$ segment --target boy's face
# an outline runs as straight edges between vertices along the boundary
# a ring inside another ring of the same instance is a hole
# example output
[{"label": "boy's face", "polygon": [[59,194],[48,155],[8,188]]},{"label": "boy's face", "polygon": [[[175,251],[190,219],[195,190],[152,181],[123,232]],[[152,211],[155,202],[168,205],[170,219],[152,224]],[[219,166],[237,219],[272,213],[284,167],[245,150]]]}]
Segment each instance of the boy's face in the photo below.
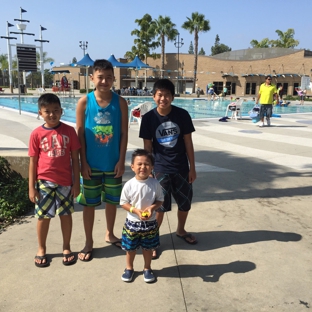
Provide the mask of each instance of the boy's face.
[{"label": "boy's face", "polygon": [[137,180],[145,180],[148,178],[152,171],[153,167],[150,160],[147,156],[136,156],[132,165],[131,163],[131,168],[134,172]]},{"label": "boy's face", "polygon": [[174,98],[169,90],[163,89],[158,89],[155,93],[153,97],[156,104],[159,109],[164,110],[169,109]]},{"label": "boy's face", "polygon": [[62,113],[62,109],[58,103],[52,103],[45,106],[42,106],[39,111],[39,115],[43,118],[45,122],[45,126],[49,128],[53,128],[57,126],[59,124]]},{"label": "boy's face", "polygon": [[95,71],[91,77],[91,79],[93,82],[97,90],[101,91],[102,92],[106,92],[110,90],[112,86],[114,81],[114,77],[113,73],[111,69],[107,69],[103,70],[99,70]]}]

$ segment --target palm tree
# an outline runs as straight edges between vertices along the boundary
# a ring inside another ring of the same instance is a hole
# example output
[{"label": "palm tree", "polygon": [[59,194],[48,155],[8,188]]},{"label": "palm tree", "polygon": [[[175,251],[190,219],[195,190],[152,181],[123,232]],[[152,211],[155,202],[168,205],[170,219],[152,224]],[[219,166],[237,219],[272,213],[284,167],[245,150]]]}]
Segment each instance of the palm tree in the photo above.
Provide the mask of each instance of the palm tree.
[{"label": "palm tree", "polygon": [[279,39],[271,41],[272,45],[272,47],[291,48],[293,48],[299,45],[299,41],[294,39],[294,35],[295,33],[294,29],[289,28],[286,32],[282,32],[281,30],[276,30],[277,35],[278,33]]},{"label": "palm tree", "polygon": [[194,73],[193,88],[192,92],[195,93],[195,88],[197,77],[197,70],[198,52],[198,48],[199,32],[206,32],[210,30],[209,20],[205,20],[205,16],[202,14],[197,13],[199,12],[196,12],[192,13],[191,18],[187,17],[187,21],[183,22],[182,28],[188,30],[191,34],[194,33]]},{"label": "palm tree", "polygon": [[138,36],[137,37],[134,41],[138,50],[142,53],[139,54],[144,54],[144,57],[140,57],[140,59],[146,62],[148,57],[152,57],[155,59],[156,54],[154,53],[151,54],[150,49],[155,49],[161,44],[157,41],[153,41],[154,37],[155,39],[155,33],[154,35],[153,30],[151,27],[152,22],[153,22],[152,18],[149,14],[145,14],[142,19],[136,19],[135,21],[141,29],[135,29],[131,32],[131,36],[132,35]]},{"label": "palm tree", "polygon": [[[43,64],[50,63],[50,62],[54,62],[54,59],[50,57],[47,57],[47,52],[43,52]],[[37,66],[40,67],[40,53],[38,52],[36,52],[36,58]]]},{"label": "palm tree", "polygon": [[128,61],[132,61],[137,55],[141,60],[144,60],[145,56],[145,54],[141,51],[143,50],[138,49],[136,46],[132,46],[131,51],[127,51],[124,56]]},{"label": "palm tree", "polygon": [[271,44],[271,41],[267,38],[265,38],[260,41],[260,42],[254,39],[250,42],[251,46],[254,48],[269,48]]},{"label": "palm tree", "polygon": [[176,25],[171,21],[170,17],[161,15],[151,23],[151,32],[156,36],[158,36],[157,40],[161,46],[161,77],[163,77],[165,54],[165,38],[167,38],[167,41],[172,41],[177,37],[178,33],[177,29],[175,27]]}]

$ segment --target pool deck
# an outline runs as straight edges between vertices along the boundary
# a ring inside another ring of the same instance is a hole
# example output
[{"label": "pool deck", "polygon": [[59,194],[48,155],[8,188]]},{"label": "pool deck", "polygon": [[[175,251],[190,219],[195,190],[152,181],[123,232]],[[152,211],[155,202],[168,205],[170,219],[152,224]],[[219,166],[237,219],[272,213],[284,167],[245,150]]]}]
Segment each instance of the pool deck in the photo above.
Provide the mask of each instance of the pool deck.
[{"label": "pool deck", "polygon": [[[312,215],[311,211],[312,193],[312,113],[287,115],[272,119],[272,126],[260,128],[248,118],[220,123],[217,119],[194,121],[196,131],[193,135],[196,162],[197,178],[194,184],[194,197],[186,228],[195,235],[200,243],[189,246],[175,235],[177,220],[175,203],[172,212],[166,214],[161,230],[160,258],[152,263],[158,282],[149,285],[144,283],[141,271],[143,263],[140,251],[135,260],[135,280],[128,284],[121,281],[120,277],[125,266],[125,253],[104,241],[105,220],[103,206],[96,211],[94,230],[94,259],[88,263],[79,262],[69,267],[62,265],[61,233],[58,220],[52,220],[47,243],[47,253],[52,262],[48,268],[39,269],[32,263],[37,247],[35,218],[29,215],[22,221],[7,228],[0,236],[0,299],[0,311],[35,311],[41,309],[49,311],[130,311],[144,310],[153,311],[302,311],[312,306]],[[8,157],[13,166],[19,166],[27,172],[28,161],[27,150],[29,135],[34,128],[42,124],[34,114],[18,112],[0,107],[0,156]],[[81,206],[76,205],[73,217],[72,249],[76,254],[84,246],[84,237]],[[138,136],[138,125],[132,124],[129,130],[129,140],[127,158],[128,165],[132,150],[143,145]],[[118,207],[115,228],[116,235],[120,235],[126,212]],[[124,181],[133,176],[127,165]]]}]

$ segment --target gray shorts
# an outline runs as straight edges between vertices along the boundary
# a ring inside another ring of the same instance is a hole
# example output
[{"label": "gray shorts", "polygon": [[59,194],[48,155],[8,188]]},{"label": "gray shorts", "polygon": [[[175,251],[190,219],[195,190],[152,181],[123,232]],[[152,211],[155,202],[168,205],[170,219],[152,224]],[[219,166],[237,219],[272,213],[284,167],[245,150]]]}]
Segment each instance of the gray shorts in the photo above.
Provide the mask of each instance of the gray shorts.
[{"label": "gray shorts", "polygon": [[263,119],[266,114],[266,118],[270,118],[272,117],[273,105],[271,104],[261,104],[260,107],[260,114],[259,112],[260,119]]}]

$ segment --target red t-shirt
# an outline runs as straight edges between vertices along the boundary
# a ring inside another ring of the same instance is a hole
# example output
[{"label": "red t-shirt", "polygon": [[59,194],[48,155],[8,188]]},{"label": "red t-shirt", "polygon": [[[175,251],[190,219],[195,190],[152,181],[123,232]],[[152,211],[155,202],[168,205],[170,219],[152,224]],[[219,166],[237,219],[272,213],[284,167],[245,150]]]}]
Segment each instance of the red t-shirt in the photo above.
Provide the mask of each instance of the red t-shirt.
[{"label": "red t-shirt", "polygon": [[47,180],[58,184],[62,186],[68,186],[72,185],[71,151],[78,150],[80,146],[79,140],[74,128],[61,122],[56,128],[45,128],[43,125],[35,129],[31,134],[29,142],[29,149],[28,154],[29,156],[38,157],[37,175],[37,179]]}]

